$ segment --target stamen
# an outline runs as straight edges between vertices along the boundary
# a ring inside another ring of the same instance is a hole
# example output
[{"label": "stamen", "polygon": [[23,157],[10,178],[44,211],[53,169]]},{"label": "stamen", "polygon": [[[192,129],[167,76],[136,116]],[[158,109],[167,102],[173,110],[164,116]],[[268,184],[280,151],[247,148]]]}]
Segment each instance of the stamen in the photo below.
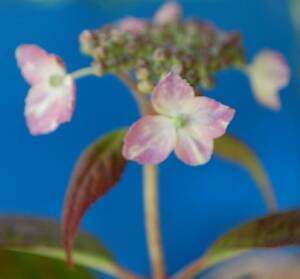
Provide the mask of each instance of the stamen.
[{"label": "stamen", "polygon": [[50,75],[49,82],[50,86],[53,87],[61,87],[63,83],[63,77],[60,75],[52,75],[51,77]]},{"label": "stamen", "polygon": [[186,116],[180,115],[182,116],[178,116],[174,118],[174,124],[177,129],[179,128],[183,128],[187,124],[188,120]]}]

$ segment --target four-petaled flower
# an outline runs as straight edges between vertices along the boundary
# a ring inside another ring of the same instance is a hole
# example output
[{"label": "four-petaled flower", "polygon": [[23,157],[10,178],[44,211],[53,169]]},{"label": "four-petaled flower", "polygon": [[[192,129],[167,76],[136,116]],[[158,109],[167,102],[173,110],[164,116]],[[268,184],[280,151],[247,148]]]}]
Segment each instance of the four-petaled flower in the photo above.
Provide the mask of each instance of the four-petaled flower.
[{"label": "four-petaled flower", "polygon": [[255,97],[260,104],[269,108],[276,110],[280,109],[281,105],[279,94],[279,90],[287,86],[289,82],[290,78],[290,71],[287,63],[284,57],[279,53],[272,50],[264,50],[259,53],[254,59],[251,65],[249,65],[247,71],[250,78]]},{"label": "four-petaled flower", "polygon": [[158,25],[163,25],[178,21],[181,19],[182,14],[182,10],[181,6],[177,3],[173,1],[171,1],[161,6],[161,7],[156,13],[154,16],[154,23]]},{"label": "four-petaled flower", "polygon": [[162,79],[154,90],[152,97],[152,104],[154,109],[159,115],[145,116],[131,126],[124,140],[123,154],[127,159],[136,161],[142,164],[157,164],[165,160],[174,149],[178,158],[190,165],[200,165],[209,161],[213,151],[213,139],[217,138],[223,135],[228,125],[235,114],[235,110],[207,97],[196,96],[192,87],[183,79],[178,75],[174,73],[170,73]]},{"label": "four-petaled flower", "polygon": [[35,45],[22,45],[17,48],[16,53],[17,62],[26,81],[32,86],[26,98],[25,114],[30,131],[33,135],[44,134],[52,132],[62,123],[70,121],[74,110],[75,100],[75,83],[71,76],[67,74],[65,66],[62,60],[56,55],[47,53],[45,50]]}]

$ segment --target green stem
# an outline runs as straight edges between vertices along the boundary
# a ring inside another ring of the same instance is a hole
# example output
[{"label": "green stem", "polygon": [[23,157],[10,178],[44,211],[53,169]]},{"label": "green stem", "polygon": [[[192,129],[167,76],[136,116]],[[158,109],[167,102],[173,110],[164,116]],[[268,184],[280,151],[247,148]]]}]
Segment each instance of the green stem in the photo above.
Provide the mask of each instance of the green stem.
[{"label": "green stem", "polygon": [[165,279],[167,278],[164,261],[162,245],[161,244],[160,229],[158,207],[158,191],[157,166],[143,166],[144,176],[144,198],[146,230],[147,230],[148,247],[152,266],[153,274],[153,279]]},{"label": "green stem", "polygon": [[[144,186],[144,197],[145,217],[145,221],[148,245],[149,254],[153,272],[153,279],[166,279],[167,277],[164,260],[163,251],[161,243],[160,228],[159,220],[158,199],[158,189],[157,166],[143,166]],[[119,73],[119,77],[129,88],[131,92],[139,107],[140,113],[143,115],[153,114],[154,112],[145,95],[141,93],[137,87],[136,82],[130,77],[129,73],[125,72]]]},{"label": "green stem", "polygon": [[148,101],[145,95],[139,91],[135,82],[130,76],[127,72],[123,72],[118,74],[119,78],[126,84],[133,96],[139,108],[139,110],[142,115],[153,114],[153,110]]},{"label": "green stem", "polygon": [[75,71],[69,74],[71,75],[73,79],[77,79],[92,75],[96,75],[96,71],[95,67],[86,67]]},{"label": "green stem", "polygon": [[176,279],[191,279],[198,275],[201,271],[205,269],[206,265],[206,262],[204,258],[200,258],[186,267],[182,270],[180,271],[171,278]]}]

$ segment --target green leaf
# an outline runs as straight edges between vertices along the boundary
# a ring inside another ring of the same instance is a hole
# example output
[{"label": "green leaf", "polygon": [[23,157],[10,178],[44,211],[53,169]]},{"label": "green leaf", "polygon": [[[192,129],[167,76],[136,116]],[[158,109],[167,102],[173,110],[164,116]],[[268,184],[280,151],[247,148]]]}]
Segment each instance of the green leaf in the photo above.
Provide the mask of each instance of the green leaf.
[{"label": "green leaf", "polygon": [[240,165],[246,169],[250,174],[258,185],[265,199],[268,206],[271,211],[276,211],[277,206],[276,201],[271,184],[260,160],[253,150],[252,152],[250,147],[240,140],[233,136],[227,134],[220,138],[215,141],[215,150],[216,154],[225,159],[236,163]]},{"label": "green leaf", "polygon": [[[60,231],[60,225],[56,222],[44,219],[15,216],[0,216],[0,248],[2,249],[19,252],[65,261],[65,255],[64,250],[61,244]],[[80,266],[90,268],[112,274],[117,273],[117,268],[111,255],[101,243],[87,233],[80,231],[74,246],[74,262]]]},{"label": "green leaf", "polygon": [[290,212],[279,213],[255,220],[242,225],[230,231],[221,237],[208,251],[205,257],[205,268],[213,265],[258,248],[276,248],[293,245],[300,245],[300,209],[289,211]]},{"label": "green leaf", "polygon": [[63,226],[63,240],[69,264],[72,265],[72,246],[75,239],[79,226],[84,215],[91,205],[104,195],[116,185],[123,173],[127,162],[121,152],[123,143],[123,139],[127,129],[121,129],[108,134],[93,144],[83,153],[78,162],[73,173],[67,194],[64,207]]},{"label": "green leaf", "polygon": [[78,268],[75,270],[71,270],[66,263],[61,261],[38,256],[13,251],[9,251],[1,250],[0,253],[0,278],[3,279],[57,279],[94,279],[95,277],[89,272],[83,268]]}]

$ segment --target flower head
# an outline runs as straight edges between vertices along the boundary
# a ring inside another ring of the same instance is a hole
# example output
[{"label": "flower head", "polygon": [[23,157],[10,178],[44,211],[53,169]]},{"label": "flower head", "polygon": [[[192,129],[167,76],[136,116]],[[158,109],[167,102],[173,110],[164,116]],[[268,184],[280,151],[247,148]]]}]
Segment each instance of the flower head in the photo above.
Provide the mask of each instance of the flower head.
[{"label": "flower head", "polygon": [[156,13],[154,16],[154,23],[159,25],[163,25],[174,22],[179,21],[182,15],[182,10],[181,6],[178,3],[171,1],[163,5],[162,6]]},{"label": "flower head", "polygon": [[118,23],[118,28],[123,32],[129,32],[133,34],[138,35],[142,34],[145,30],[147,26],[147,22],[141,19],[140,19],[133,17],[126,17]]},{"label": "flower head", "polygon": [[145,116],[131,126],[124,140],[123,154],[127,159],[136,161],[142,164],[157,164],[165,160],[174,149],[178,158],[190,165],[199,165],[208,162],[213,152],[213,139],[217,138],[223,135],[228,125],[235,114],[234,110],[212,99],[205,97],[196,97],[193,88],[183,79],[178,75],[174,73],[169,73],[166,77],[161,80],[155,89],[152,96],[152,104],[154,109],[159,115]]},{"label": "flower head", "polygon": [[264,106],[268,107],[272,109],[276,110],[280,109],[281,105],[279,94],[279,90],[287,86],[289,82],[290,78],[290,71],[286,61],[284,57],[279,53],[272,50],[264,50],[259,53],[254,59],[252,63],[248,68],[248,73],[251,80],[252,87],[256,98],[258,102]]},{"label": "flower head", "polygon": [[31,86],[25,102],[25,115],[31,133],[35,135],[49,133],[53,131],[62,123],[70,121],[74,110],[75,98],[75,86],[74,81],[70,75],[67,75],[65,66],[62,60],[56,55],[47,53],[45,50],[35,45],[22,45],[17,48],[16,53],[17,62],[25,79]]}]

